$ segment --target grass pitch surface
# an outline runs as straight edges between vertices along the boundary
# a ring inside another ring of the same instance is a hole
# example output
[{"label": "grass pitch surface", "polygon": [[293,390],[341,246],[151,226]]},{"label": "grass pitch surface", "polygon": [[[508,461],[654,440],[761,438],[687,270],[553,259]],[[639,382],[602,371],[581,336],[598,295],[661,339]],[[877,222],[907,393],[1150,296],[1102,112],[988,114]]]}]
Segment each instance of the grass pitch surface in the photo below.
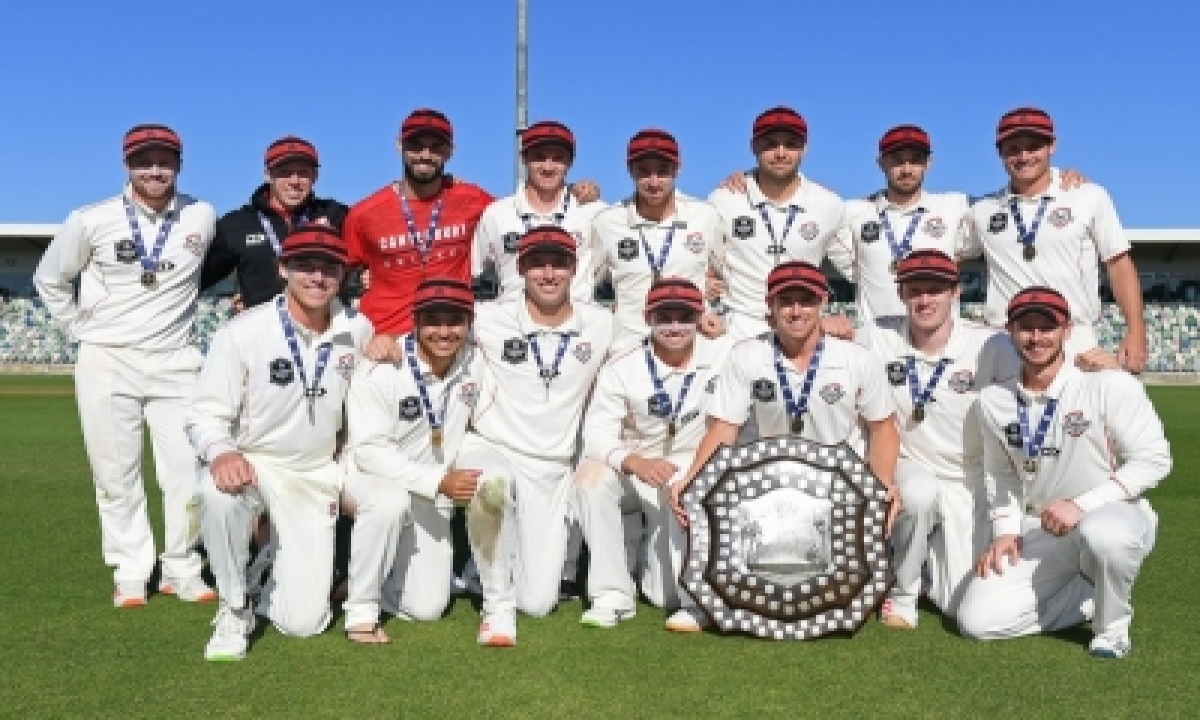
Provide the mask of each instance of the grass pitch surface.
[{"label": "grass pitch surface", "polygon": [[[477,617],[468,601],[458,600],[443,621],[428,624],[386,623],[394,644],[378,647],[352,646],[335,628],[312,640],[291,640],[268,628],[242,663],[206,663],[201,657],[214,609],[153,595],[147,608],[121,612],[111,607],[110,571],[102,565],[94,497],[68,378],[0,378],[0,446],[5,450],[0,488],[0,564],[7,579],[0,590],[8,620],[0,626],[3,672],[0,682],[0,716],[29,716],[526,717],[954,716],[1196,717],[1200,642],[1187,605],[1199,596],[1200,496],[1194,480],[1200,470],[1200,388],[1152,388],[1151,393],[1172,439],[1176,470],[1150,497],[1161,519],[1157,546],[1144,567],[1135,589],[1134,653],[1125,661],[1097,661],[1086,656],[1087,629],[998,644],[963,641],[937,613],[923,611],[916,632],[893,631],[872,622],[854,638],[787,644],[711,635],[676,636],[662,630],[663,612],[643,604],[636,618],[609,632],[579,626],[580,602],[565,603],[548,619],[519,619],[519,645],[512,651],[475,647]],[[158,493],[152,490],[150,504],[156,526],[161,528]]]}]

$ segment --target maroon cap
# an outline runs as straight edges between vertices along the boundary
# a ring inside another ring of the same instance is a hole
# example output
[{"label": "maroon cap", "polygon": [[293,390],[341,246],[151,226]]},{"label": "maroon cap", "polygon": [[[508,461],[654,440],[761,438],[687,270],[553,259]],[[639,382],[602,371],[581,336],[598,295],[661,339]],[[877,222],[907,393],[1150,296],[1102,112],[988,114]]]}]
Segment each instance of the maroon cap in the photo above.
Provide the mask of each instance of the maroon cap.
[{"label": "maroon cap", "polygon": [[305,256],[319,256],[344,265],[348,263],[348,246],[338,231],[328,226],[317,224],[307,224],[287,235],[283,242],[280,257],[284,260]]},{"label": "maroon cap", "polygon": [[1070,317],[1070,309],[1066,298],[1059,292],[1052,288],[1041,286],[1034,286],[1019,291],[1008,304],[1006,313],[1008,321],[1011,322],[1030,312],[1040,312],[1060,323],[1065,323]]},{"label": "maroon cap", "polygon": [[646,157],[660,157],[674,163],[678,163],[680,155],[678,145],[674,137],[669,133],[660,129],[648,128],[640,131],[632,137],[628,144],[627,151],[627,163]]},{"label": "maroon cap", "polygon": [[896,282],[901,283],[919,280],[931,280],[955,283],[959,282],[959,271],[957,263],[949,256],[943,252],[935,249],[918,249],[910,253],[898,262],[896,269]]},{"label": "maroon cap", "polygon": [[996,143],[998,147],[1004,140],[1019,134],[1030,134],[1052,140],[1055,138],[1053,121],[1047,113],[1041,109],[1029,107],[1022,107],[1010,111],[1004,114],[997,125]]},{"label": "maroon cap", "polygon": [[449,143],[453,143],[453,131],[451,123],[444,114],[436,110],[426,108],[422,108],[413,111],[402,123],[400,134],[400,140],[406,140],[424,134],[433,134],[439,136]]},{"label": "maroon cap", "polygon": [[123,153],[126,158],[139,151],[153,147],[162,147],[181,155],[182,147],[181,140],[177,133],[165,125],[155,124],[140,124],[127,131],[123,139]]},{"label": "maroon cap", "polygon": [[879,141],[879,151],[881,155],[905,148],[915,149],[927,153],[931,153],[931,142],[928,134],[921,128],[915,125],[900,125],[887,130]]},{"label": "maroon cap", "polygon": [[772,131],[781,130],[793,132],[803,138],[807,138],[808,130],[807,123],[801,115],[791,108],[784,106],[778,106],[762,112],[754,122],[752,133],[752,139],[756,139]]},{"label": "maroon cap", "polygon": [[546,251],[563,253],[575,257],[577,250],[575,238],[568,232],[559,227],[552,225],[546,225],[531,229],[521,236],[517,244],[518,260],[536,251]]},{"label": "maroon cap", "polygon": [[700,313],[704,312],[704,299],[703,294],[697,286],[685,278],[679,277],[666,277],[654,282],[646,295],[645,314],[648,315],[656,310],[668,307],[680,307]]},{"label": "maroon cap", "polygon": [[473,315],[474,309],[474,294],[470,285],[463,281],[446,278],[426,278],[419,283],[414,293],[413,308],[413,315],[441,307],[447,307],[464,311],[469,315]]},{"label": "maroon cap", "polygon": [[767,297],[768,301],[772,299],[785,290],[798,288],[808,290],[822,297],[829,297],[830,289],[827,278],[819,268],[805,261],[789,261],[776,266],[767,277]]},{"label": "maroon cap", "polygon": [[550,144],[555,144],[566,147],[573,157],[575,153],[575,139],[571,130],[563,124],[556,121],[547,120],[534,123],[522,132],[520,136],[520,151],[523,153],[534,147]]},{"label": "maroon cap", "polygon": [[289,160],[298,159],[310,162],[315,166],[319,165],[316,147],[306,140],[298,137],[289,135],[275,141],[267,148],[264,158],[265,166],[270,169]]}]

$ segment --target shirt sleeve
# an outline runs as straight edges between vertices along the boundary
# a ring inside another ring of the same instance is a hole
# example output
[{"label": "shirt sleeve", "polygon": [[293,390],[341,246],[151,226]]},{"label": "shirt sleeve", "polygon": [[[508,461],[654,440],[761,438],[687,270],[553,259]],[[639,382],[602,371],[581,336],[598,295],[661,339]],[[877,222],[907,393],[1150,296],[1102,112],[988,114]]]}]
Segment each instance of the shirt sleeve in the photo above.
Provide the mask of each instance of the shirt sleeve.
[{"label": "shirt sleeve", "polygon": [[747,421],[751,405],[753,379],[750,377],[753,354],[753,340],[749,340],[749,344],[736,347],[731,351],[718,376],[714,393],[707,411],[708,416],[738,426],[744,425]]},{"label": "shirt sleeve", "polygon": [[583,426],[584,456],[605,463],[620,473],[622,463],[630,452],[621,441],[621,431],[627,412],[622,383],[617,368],[610,362],[600,370],[587,411]]},{"label": "shirt sleeve", "polygon": [[1097,186],[1092,186],[1097,195],[1093,217],[1088,228],[1096,245],[1101,260],[1105,262],[1130,251],[1131,247],[1111,198],[1107,192]]},{"label": "shirt sleeve", "polygon": [[358,207],[352,207],[346,215],[342,231],[342,235],[347,245],[348,255],[348,267],[366,265],[367,260],[361,237],[362,213]]},{"label": "shirt sleeve", "polygon": [[992,525],[994,538],[1006,535],[1021,535],[1023,513],[1022,509],[1023,487],[1019,476],[1006,447],[1005,433],[988,414],[981,398],[979,415],[982,423],[984,485],[989,506],[989,515]]},{"label": "shirt sleeve", "polygon": [[896,413],[893,397],[886,381],[886,373],[882,359],[864,348],[851,346],[855,353],[859,371],[862,377],[861,390],[856,402],[857,411],[862,418],[869,422],[877,422],[888,419]]},{"label": "shirt sleeve", "polygon": [[218,221],[212,242],[205,256],[200,273],[200,290],[206,290],[227,278],[236,268],[238,264],[238,257],[233,251],[229,244],[229,232],[225,227],[225,223]]},{"label": "shirt sleeve", "polygon": [[91,253],[91,246],[80,212],[76,211],[71,213],[60,227],[41,259],[34,273],[33,281],[38,293],[55,321],[69,328],[79,314],[79,308],[75,298],[74,282],[88,263]]},{"label": "shirt sleeve", "polygon": [[185,430],[198,456],[203,460],[210,463],[223,453],[238,450],[232,435],[232,428],[241,415],[243,391],[248,379],[248,370],[239,350],[236,337],[227,326],[214,334],[200,372],[185,426]]}]

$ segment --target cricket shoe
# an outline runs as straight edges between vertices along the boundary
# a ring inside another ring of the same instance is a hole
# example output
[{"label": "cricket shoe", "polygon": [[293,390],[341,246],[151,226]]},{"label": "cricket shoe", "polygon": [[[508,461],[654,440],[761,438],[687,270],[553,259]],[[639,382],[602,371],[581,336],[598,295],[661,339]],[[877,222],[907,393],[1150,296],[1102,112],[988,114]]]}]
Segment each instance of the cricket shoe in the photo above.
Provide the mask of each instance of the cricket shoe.
[{"label": "cricket shoe", "polygon": [[516,628],[515,617],[511,615],[489,615],[484,617],[480,625],[477,637],[477,643],[482,646],[489,647],[513,647],[516,643]]},{"label": "cricket shoe", "polygon": [[191,577],[178,579],[164,577],[159,584],[159,594],[175,596],[180,600],[186,602],[207,603],[217,601],[217,593],[198,576]]},{"label": "cricket shoe", "polygon": [[113,594],[113,606],[120,609],[131,609],[144,607],[147,603],[146,583],[136,583],[122,582],[115,586]]},{"label": "cricket shoe", "polygon": [[615,628],[623,620],[632,619],[636,614],[636,608],[618,609],[594,606],[582,614],[580,622],[583,626],[605,629]]},{"label": "cricket shoe", "polygon": [[205,648],[205,659],[209,661],[236,661],[244,659],[249,645],[249,636],[255,629],[257,620],[252,607],[236,609],[222,603],[217,615],[213,621],[214,632]]},{"label": "cricket shoe", "polygon": [[712,624],[699,608],[692,608],[681,608],[673,613],[666,621],[665,626],[666,630],[677,633],[700,633]]},{"label": "cricket shoe", "polygon": [[896,629],[915,630],[917,626],[917,615],[915,607],[911,608],[904,608],[901,603],[897,602],[892,598],[886,598],[880,612],[880,622],[887,627]]},{"label": "cricket shoe", "polygon": [[1092,657],[1102,659],[1118,659],[1123,658],[1131,652],[1132,647],[1127,633],[1121,632],[1095,636],[1089,646],[1088,652]]}]

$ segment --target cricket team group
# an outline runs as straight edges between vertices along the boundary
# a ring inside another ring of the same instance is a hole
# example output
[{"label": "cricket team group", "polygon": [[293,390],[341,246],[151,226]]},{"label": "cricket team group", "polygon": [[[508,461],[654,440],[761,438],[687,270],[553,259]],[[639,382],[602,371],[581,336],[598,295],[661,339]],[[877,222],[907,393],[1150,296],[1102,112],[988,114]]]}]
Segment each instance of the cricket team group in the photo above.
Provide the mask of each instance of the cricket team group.
[{"label": "cricket team group", "polygon": [[[633,187],[625,200],[605,205],[594,182],[567,183],[577,140],[559,121],[537,122],[520,134],[525,186],[499,199],[445,171],[455,149],[452,123],[438,110],[417,109],[403,121],[396,141],[404,175],[351,207],[315,195],[318,149],[295,135],[280,138],[264,151],[265,181],[242,207],[219,218],[210,204],[177,191],[183,143],[166,125],[138,125],[123,136],[128,181],[121,194],[70,212],[35,270],[35,286],[52,314],[80,343],[75,379],[78,409],[99,512],[104,563],[114,568],[114,606],[143,607],[151,588],[184,601],[219,603],[206,659],[242,660],[260,618],[296,638],[322,633],[330,624],[338,516],[352,517],[343,604],[345,637],[363,645],[390,642],[381,620],[437,621],[461,589],[482,595],[477,643],[495,648],[517,644],[517,615],[544,616],[573,588],[581,543],[589,550],[583,625],[614,629],[645,601],[664,612],[668,632],[699,633],[714,625],[678,582],[688,534],[680,496],[718,447],[791,434],[858,452],[888,491],[887,526],[896,581],[878,615],[887,628],[916,630],[923,595],[972,639],[1006,639],[1091,622],[1090,655],[1115,659],[1129,654],[1133,581],[1155,541],[1157,517],[1143,495],[1169,473],[1172,460],[1163,427],[1138,377],[1148,353],[1137,271],[1110,195],[1077,173],[1054,168],[1055,128],[1047,112],[1025,106],[1000,117],[994,141],[1006,179],[1000,190],[977,197],[923,190],[933,143],[917,125],[894,126],[877,141],[884,187],[867,198],[845,201],[800,173],[810,134],[804,117],[786,106],[758,114],[747,133],[756,168],[732,174],[705,202],[675,189],[682,150],[669,132],[645,128],[628,141],[626,163]],[[235,315],[216,331],[203,358],[193,338],[198,294],[236,271]],[[959,317],[960,260],[982,256],[989,271],[983,323]],[[143,431],[148,427],[166,520],[162,553],[156,551],[141,474]],[[1127,329],[1115,355],[1097,347],[1100,270],[1106,272]],[[856,320],[830,312],[825,259],[857,287]],[[452,520],[463,511],[472,560],[455,576]],[[497,299],[477,302],[472,283],[490,267],[500,282]],[[614,307],[594,303],[599,282],[612,283]],[[351,277],[366,290],[354,301],[344,291]],[[202,579],[202,542],[216,589]]]}]

